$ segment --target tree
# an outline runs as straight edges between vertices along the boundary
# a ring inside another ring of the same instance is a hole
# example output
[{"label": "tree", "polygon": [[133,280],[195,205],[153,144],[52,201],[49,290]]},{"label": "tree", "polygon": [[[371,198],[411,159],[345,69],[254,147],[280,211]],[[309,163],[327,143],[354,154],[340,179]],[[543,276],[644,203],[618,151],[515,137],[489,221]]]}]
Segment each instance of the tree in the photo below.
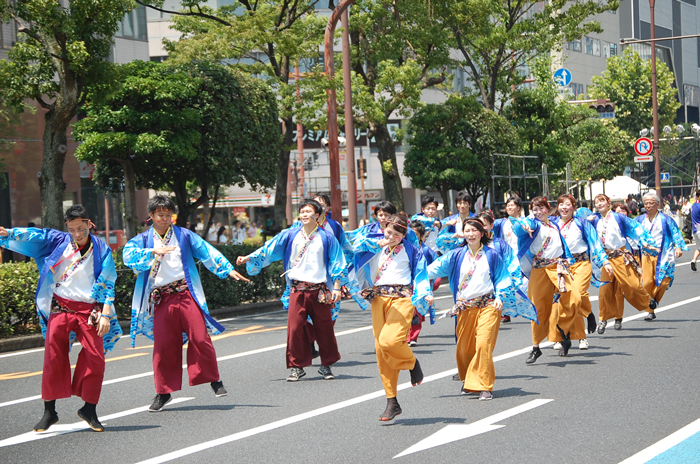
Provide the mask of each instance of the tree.
[{"label": "tree", "polygon": [[[593,98],[606,98],[615,103],[615,122],[618,127],[626,132],[629,137],[636,137],[640,130],[644,128],[650,128],[653,124],[651,80],[651,60],[645,60],[635,51],[631,48],[626,48],[622,55],[609,58],[606,71],[600,76],[593,76],[590,93]],[[674,75],[663,62],[657,59],[657,92],[659,127],[673,123],[680,104],[677,99],[677,89],[674,85]]]},{"label": "tree", "polygon": [[16,22],[21,38],[8,53],[9,61],[0,61],[0,98],[19,112],[26,107],[26,99],[36,100],[39,106],[46,110],[43,140],[43,161],[39,176],[42,204],[42,227],[63,229],[63,194],[65,187],[63,180],[63,168],[67,147],[67,130],[92,85],[100,85],[109,79],[110,65],[107,61],[118,25],[127,11],[137,6],[133,0],[74,0],[67,2],[52,0],[26,0],[0,3],[0,22]]},{"label": "tree", "polygon": [[534,0],[445,0],[431,2],[437,15],[448,24],[453,32],[457,48],[461,55],[461,67],[467,74],[485,107],[500,112],[513,94],[513,87],[521,83],[525,77],[521,66],[538,56],[549,55],[552,50],[560,50],[563,42],[578,39],[591,32],[603,32],[600,24],[590,18],[605,11],[615,11],[619,6],[619,0],[553,0],[545,2]]},{"label": "tree", "polygon": [[[278,95],[278,113],[282,122],[281,127],[283,143],[279,146],[275,201],[275,219],[278,226],[286,223],[286,192],[290,150],[296,130],[293,112],[296,99],[294,86],[290,84],[290,75],[295,64],[302,60],[318,61],[326,20],[313,11],[320,0],[261,0],[253,2],[239,0],[216,10],[206,6],[206,2],[198,0],[181,0],[183,10],[166,12],[173,14],[173,27],[183,34],[178,42],[165,42],[171,60],[181,63],[201,59],[224,60],[232,67],[249,74],[263,77]],[[138,0],[142,4],[163,12],[163,0]]]},{"label": "tree", "polygon": [[[123,66],[120,71],[122,84],[103,104],[88,105],[86,117],[76,124],[75,135],[82,142],[76,154],[77,158],[97,164],[95,178],[102,187],[113,190],[123,188],[126,198],[127,236],[135,235],[136,220],[134,195],[136,186],[175,192],[179,212],[177,224],[184,227],[192,211],[209,202],[211,187],[216,199],[220,185],[249,184],[255,188],[271,187],[275,182],[277,157],[280,143],[276,100],[269,88],[258,80],[216,64],[204,62],[183,65],[134,62]],[[198,192],[194,198],[189,184],[197,186]]]},{"label": "tree", "polygon": [[586,179],[610,179],[622,173],[629,160],[629,150],[632,140],[610,120],[595,118],[595,111],[591,110],[592,116],[568,128],[562,135],[563,141],[569,149],[569,157],[571,164],[573,178]]},{"label": "tree", "polygon": [[491,154],[496,153],[511,153],[516,145],[516,133],[508,121],[494,112],[484,108],[475,98],[453,95],[444,104],[429,104],[417,111],[410,122],[408,133],[412,136],[410,141],[411,147],[406,156],[404,167],[404,174],[411,178],[413,186],[417,188],[432,188],[438,190],[445,201],[448,197],[448,191],[466,189],[474,199],[488,193],[491,186]]}]

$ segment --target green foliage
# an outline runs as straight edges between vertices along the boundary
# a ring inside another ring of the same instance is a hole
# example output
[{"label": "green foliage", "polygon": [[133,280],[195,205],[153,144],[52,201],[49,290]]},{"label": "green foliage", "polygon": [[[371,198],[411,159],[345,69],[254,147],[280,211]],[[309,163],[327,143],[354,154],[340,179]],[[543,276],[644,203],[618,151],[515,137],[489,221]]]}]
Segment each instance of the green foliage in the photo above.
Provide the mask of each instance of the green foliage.
[{"label": "green foliage", "polygon": [[[651,60],[646,60],[630,48],[626,48],[622,55],[609,58],[607,64],[607,69],[599,76],[593,76],[590,93],[593,98],[606,98],[614,102],[616,111],[615,120],[617,126],[627,133],[629,137],[636,137],[640,130],[644,128],[650,129],[653,125],[651,75]],[[680,104],[677,100],[677,90],[674,86],[674,76],[664,63],[657,59],[657,92],[659,127],[673,123]]]},{"label": "green foliage", "polygon": [[615,11],[619,6],[619,0],[553,0],[545,2],[534,0],[507,2],[500,0],[433,0],[432,4],[436,15],[450,26],[454,32],[455,48],[460,51],[460,65],[476,88],[484,105],[488,108],[500,112],[513,93],[512,86],[520,84],[525,77],[521,70],[522,64],[530,62],[534,57],[549,55],[553,49],[560,49],[563,42],[582,37],[591,32],[603,32],[599,22],[591,19],[596,15],[606,11]]},{"label": "green foliage", "polygon": [[39,331],[39,323],[35,308],[34,297],[39,277],[36,264],[32,262],[8,263],[0,263],[0,335],[14,335]]},{"label": "green foliage", "polygon": [[475,198],[489,191],[491,186],[491,154],[496,153],[511,153],[515,147],[516,133],[508,121],[494,112],[486,109],[472,97],[451,96],[444,104],[430,104],[418,110],[410,122],[409,133],[412,137],[410,149],[406,155],[403,174],[411,178],[412,185],[417,188],[430,188],[440,191],[444,196],[449,189],[459,190],[466,189]]},{"label": "green foliage", "polygon": [[[121,67],[122,84],[100,104],[93,104],[98,95],[87,106],[87,116],[75,125],[75,138],[83,142],[76,151],[76,158],[97,164],[95,179],[103,188],[120,189],[126,163],[133,165],[137,186],[175,191],[183,223],[187,220],[188,212],[207,200],[209,186],[250,184],[254,189],[270,187],[275,183],[280,142],[276,100],[269,88],[259,80],[221,65],[205,62],[181,64],[132,62]],[[200,188],[200,199],[191,204],[188,183],[192,183]]]}]

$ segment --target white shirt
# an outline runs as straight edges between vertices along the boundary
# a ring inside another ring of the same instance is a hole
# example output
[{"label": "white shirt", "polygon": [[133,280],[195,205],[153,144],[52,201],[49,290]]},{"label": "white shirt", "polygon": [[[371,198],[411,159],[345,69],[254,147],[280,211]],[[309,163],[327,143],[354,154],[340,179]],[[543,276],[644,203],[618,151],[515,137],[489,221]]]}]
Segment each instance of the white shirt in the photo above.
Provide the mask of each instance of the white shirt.
[{"label": "white shirt", "polygon": [[[476,257],[473,256],[471,250],[467,249],[464,255],[459,274],[458,290],[457,299],[462,300],[468,300],[488,294],[494,291],[493,284],[491,280],[488,262],[482,247],[477,253]],[[466,288],[460,288],[466,276],[474,268],[474,272]]]},{"label": "white shirt", "polygon": [[502,231],[502,236],[505,241],[512,247],[517,256],[518,248],[518,239],[517,235],[513,231],[513,226],[510,218],[508,218],[503,222]]},{"label": "white shirt", "polygon": [[215,243],[217,239],[216,235],[217,231],[216,225],[212,225],[208,231],[207,237],[207,241]]},{"label": "white shirt", "polygon": [[[618,249],[626,246],[626,241],[612,212],[609,211],[607,215],[599,220],[596,228],[604,248],[609,250]],[[605,236],[602,235],[605,231]]]},{"label": "white shirt", "polygon": [[440,222],[436,217],[432,227],[426,235],[424,239],[424,242],[427,247],[436,252],[438,252],[438,248],[436,244],[436,240],[439,233],[439,228]]},{"label": "white shirt", "polygon": [[375,282],[378,269],[385,264],[391,250],[389,246],[385,247],[372,258],[369,263],[371,280],[374,286],[387,285],[411,285],[412,281],[411,276],[410,261],[403,244],[400,244],[402,250],[394,256],[393,260],[389,262],[387,267],[378,280]]},{"label": "white shirt", "polygon": [[559,228],[551,223],[547,225],[542,221],[539,233],[537,235],[534,239],[530,247],[530,252],[535,256],[539,253],[542,248],[547,237],[551,237],[551,239],[545,250],[543,250],[541,257],[545,259],[555,259],[561,257],[563,253],[563,248],[559,233]]},{"label": "white shirt", "polygon": [[653,220],[650,220],[648,214],[643,221],[643,225],[644,229],[648,231],[652,237],[655,243],[656,247],[661,247],[663,236],[663,229],[662,220],[658,212],[657,213]]},{"label": "white shirt", "polygon": [[74,301],[88,303],[95,303],[95,299],[91,298],[92,289],[95,282],[94,273],[94,248],[92,248],[86,253],[87,258],[72,272],[68,276],[63,282],[58,282],[69,267],[81,258],[81,253],[75,253],[76,249],[72,242],[66,248],[58,261],[64,260],[54,270],[53,278],[54,282],[54,294],[61,298]]},{"label": "white shirt", "polygon": [[174,231],[169,241],[165,242],[153,228],[154,242],[154,248],[158,248],[168,246],[173,246],[176,248],[169,253],[164,255],[159,270],[154,279],[153,288],[159,288],[180,280],[185,279],[184,269],[182,263],[181,249]]},{"label": "white shirt", "polygon": [[[289,270],[288,274],[289,279],[310,283],[321,283],[327,281],[326,272],[326,268],[324,260],[324,251],[322,238],[319,231],[312,233],[313,237],[308,248],[304,253],[299,263],[294,267]],[[306,242],[307,238],[302,227],[297,234],[293,241],[289,265],[291,266]]]},{"label": "white shirt", "polygon": [[559,226],[563,237],[572,254],[576,254],[586,252],[588,251],[588,247],[581,230],[575,222],[575,218],[571,218],[565,225],[561,219],[559,222]]}]

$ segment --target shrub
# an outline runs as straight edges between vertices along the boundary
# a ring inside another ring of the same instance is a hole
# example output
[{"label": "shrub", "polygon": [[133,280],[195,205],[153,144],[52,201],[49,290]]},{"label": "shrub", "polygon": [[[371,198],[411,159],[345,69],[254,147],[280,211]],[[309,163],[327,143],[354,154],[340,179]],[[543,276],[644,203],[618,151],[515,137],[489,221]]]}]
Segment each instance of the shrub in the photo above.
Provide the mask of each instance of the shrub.
[{"label": "shrub", "polygon": [[38,283],[39,275],[35,261],[30,262],[6,263],[0,264],[0,335],[13,335],[40,331],[39,323],[35,308],[35,294]]}]

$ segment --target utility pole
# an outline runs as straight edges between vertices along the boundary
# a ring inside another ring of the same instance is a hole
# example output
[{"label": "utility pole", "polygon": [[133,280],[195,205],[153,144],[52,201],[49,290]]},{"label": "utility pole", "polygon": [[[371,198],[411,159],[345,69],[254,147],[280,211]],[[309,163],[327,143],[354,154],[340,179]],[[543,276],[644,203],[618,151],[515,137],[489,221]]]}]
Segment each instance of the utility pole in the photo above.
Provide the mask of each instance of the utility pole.
[{"label": "utility pole", "polygon": [[661,199],[660,164],[659,133],[658,111],[657,88],[656,61],[656,49],[654,41],[655,39],[655,0],[649,0],[650,10],[650,19],[651,25],[650,29],[651,41],[651,70],[652,92],[653,118],[653,132],[655,175],[655,185],[657,194]]}]

